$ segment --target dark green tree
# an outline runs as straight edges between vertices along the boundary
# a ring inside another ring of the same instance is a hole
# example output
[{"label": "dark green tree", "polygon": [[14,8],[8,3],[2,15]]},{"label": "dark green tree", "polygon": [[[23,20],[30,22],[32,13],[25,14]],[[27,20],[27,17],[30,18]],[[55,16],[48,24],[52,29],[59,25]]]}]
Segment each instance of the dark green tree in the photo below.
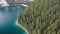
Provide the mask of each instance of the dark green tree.
[{"label": "dark green tree", "polygon": [[60,0],[34,0],[36,1],[32,2],[28,8],[21,12],[20,11],[19,22],[21,24],[25,27],[26,27],[26,28],[29,32],[29,34],[60,34],[60,2],[59,4]]}]

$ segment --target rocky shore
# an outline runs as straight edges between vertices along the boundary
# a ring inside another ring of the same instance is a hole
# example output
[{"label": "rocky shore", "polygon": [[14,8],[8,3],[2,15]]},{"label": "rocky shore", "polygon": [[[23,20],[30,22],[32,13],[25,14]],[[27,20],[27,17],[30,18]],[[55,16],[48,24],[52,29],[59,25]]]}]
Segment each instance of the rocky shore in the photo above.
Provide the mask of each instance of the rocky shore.
[{"label": "rocky shore", "polygon": [[17,22],[19,21],[16,21],[16,25],[20,27],[24,30],[25,30],[26,34],[29,34],[28,30],[19,23]]}]

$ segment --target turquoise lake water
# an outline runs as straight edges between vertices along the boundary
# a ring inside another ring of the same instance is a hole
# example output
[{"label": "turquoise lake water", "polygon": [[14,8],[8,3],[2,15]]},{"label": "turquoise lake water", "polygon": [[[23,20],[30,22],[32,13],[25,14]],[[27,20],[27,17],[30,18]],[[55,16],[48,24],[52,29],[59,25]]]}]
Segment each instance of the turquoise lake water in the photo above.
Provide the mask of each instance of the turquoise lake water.
[{"label": "turquoise lake water", "polygon": [[21,11],[25,9],[25,7],[21,5],[19,6],[12,6],[4,7],[0,7],[0,34],[26,34],[26,33],[23,29],[16,25],[16,21],[18,18],[18,16],[20,12]]}]

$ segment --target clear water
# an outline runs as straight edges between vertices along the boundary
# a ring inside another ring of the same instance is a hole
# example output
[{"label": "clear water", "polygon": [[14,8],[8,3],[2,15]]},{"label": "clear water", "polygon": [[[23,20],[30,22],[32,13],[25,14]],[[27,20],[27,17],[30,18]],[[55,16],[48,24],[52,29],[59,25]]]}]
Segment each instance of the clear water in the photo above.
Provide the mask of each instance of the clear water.
[{"label": "clear water", "polygon": [[0,34],[26,34],[26,33],[23,29],[16,25],[16,21],[18,17],[18,15],[20,12],[21,11],[25,9],[25,7],[21,5],[19,6],[12,6],[4,7],[0,7]]}]

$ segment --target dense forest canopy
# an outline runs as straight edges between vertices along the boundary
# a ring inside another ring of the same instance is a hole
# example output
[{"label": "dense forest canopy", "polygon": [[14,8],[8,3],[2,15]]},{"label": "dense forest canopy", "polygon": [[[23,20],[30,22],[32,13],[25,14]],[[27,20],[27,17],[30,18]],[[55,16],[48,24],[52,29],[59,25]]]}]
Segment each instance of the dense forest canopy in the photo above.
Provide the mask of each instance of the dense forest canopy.
[{"label": "dense forest canopy", "polygon": [[60,0],[35,0],[34,2],[30,4],[30,6],[26,9],[24,11],[20,12],[19,21],[20,24],[22,24],[22,26],[26,27],[26,28],[29,32],[29,34],[60,34],[60,2],[59,4]]}]

